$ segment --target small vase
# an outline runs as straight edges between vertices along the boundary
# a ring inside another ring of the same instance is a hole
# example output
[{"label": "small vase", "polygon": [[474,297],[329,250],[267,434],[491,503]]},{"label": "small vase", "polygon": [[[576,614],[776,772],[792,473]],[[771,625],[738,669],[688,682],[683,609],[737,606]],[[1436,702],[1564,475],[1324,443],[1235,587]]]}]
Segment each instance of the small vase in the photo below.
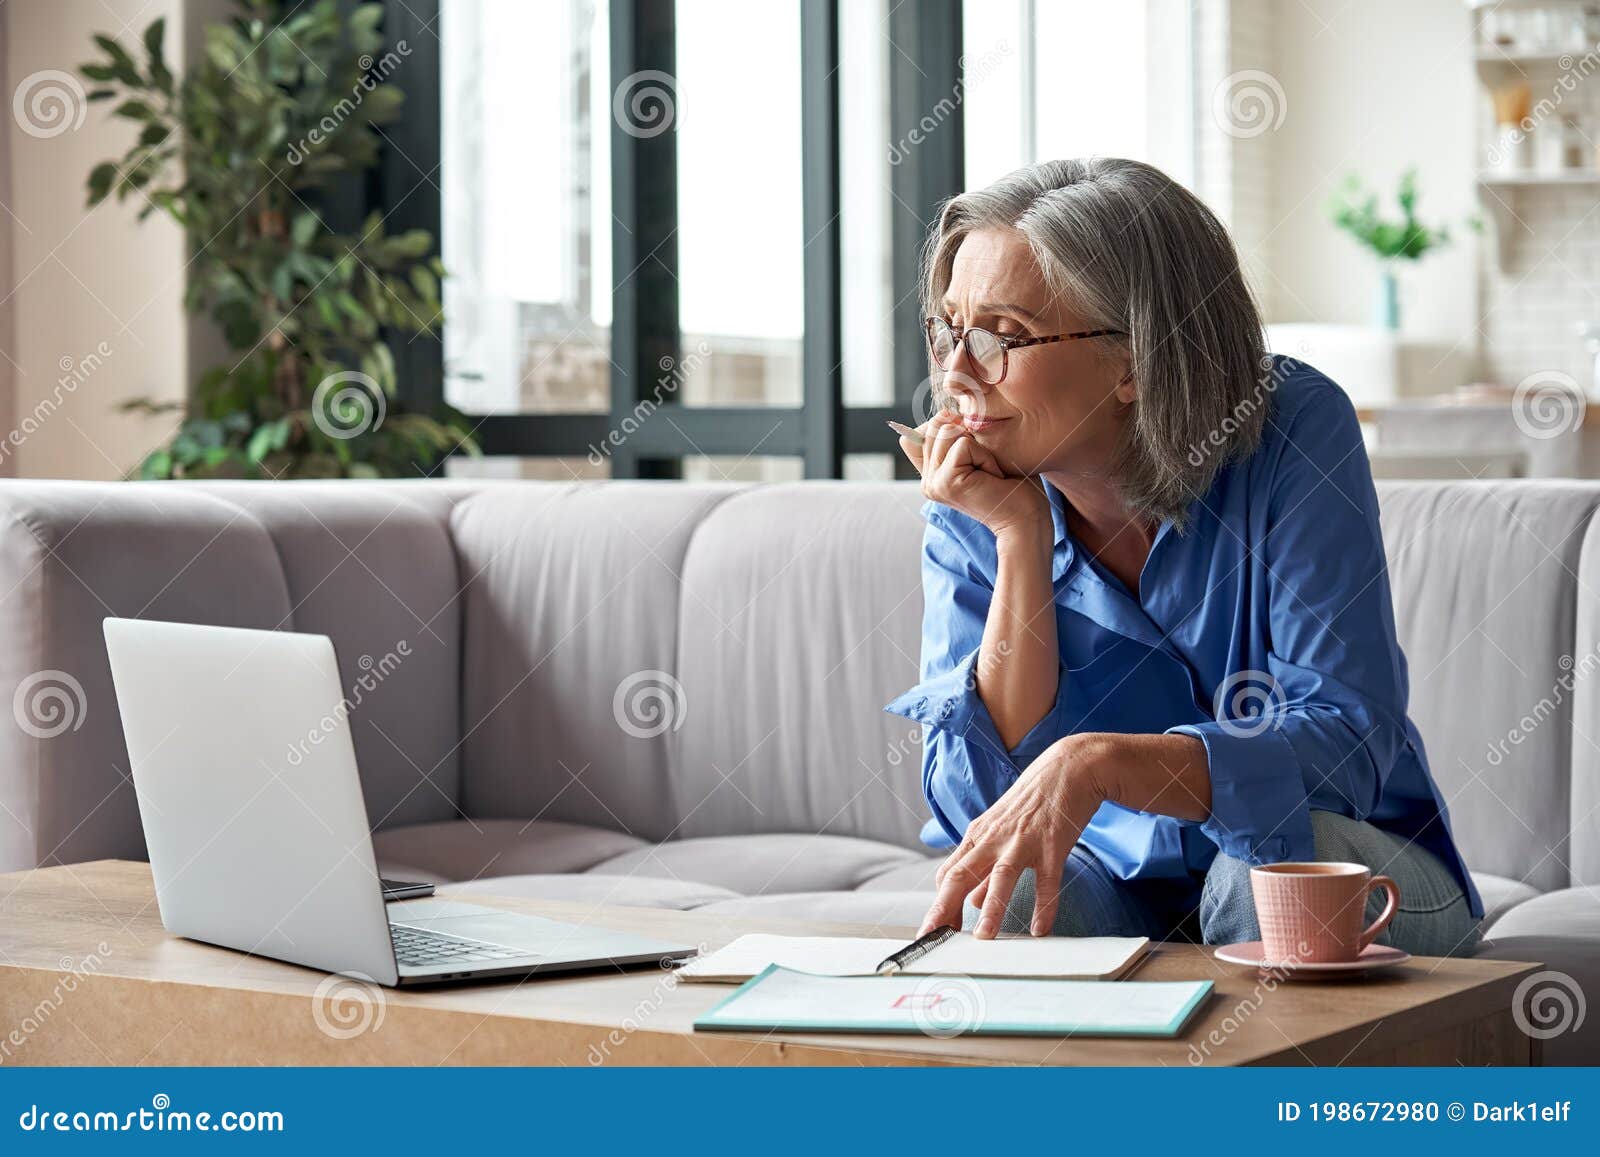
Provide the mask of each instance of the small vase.
[{"label": "small vase", "polygon": [[1391,264],[1386,263],[1380,266],[1374,313],[1374,325],[1390,331],[1398,331],[1400,327],[1400,310],[1398,282]]}]

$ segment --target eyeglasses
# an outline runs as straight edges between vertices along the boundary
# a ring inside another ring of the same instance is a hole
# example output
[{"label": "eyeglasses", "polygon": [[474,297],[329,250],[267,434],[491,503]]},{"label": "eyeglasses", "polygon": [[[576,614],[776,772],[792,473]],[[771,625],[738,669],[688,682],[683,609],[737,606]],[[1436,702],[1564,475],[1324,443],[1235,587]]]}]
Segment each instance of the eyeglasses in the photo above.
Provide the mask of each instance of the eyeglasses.
[{"label": "eyeglasses", "polygon": [[999,335],[981,328],[956,328],[940,317],[927,317],[924,323],[927,341],[935,364],[940,370],[947,370],[958,344],[965,341],[968,357],[976,372],[977,380],[988,385],[998,384],[1006,377],[1009,350],[1032,346],[1106,336],[1125,335],[1125,331],[1101,329],[1048,336],[1028,337]]}]

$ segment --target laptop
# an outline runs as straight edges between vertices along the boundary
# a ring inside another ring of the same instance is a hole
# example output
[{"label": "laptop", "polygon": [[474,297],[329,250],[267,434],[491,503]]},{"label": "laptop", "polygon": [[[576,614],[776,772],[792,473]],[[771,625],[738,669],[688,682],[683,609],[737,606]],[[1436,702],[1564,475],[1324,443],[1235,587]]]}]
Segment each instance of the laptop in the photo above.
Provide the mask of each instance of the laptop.
[{"label": "laptop", "polygon": [[161,918],[167,930],[178,936],[391,986],[675,962],[695,954],[689,946],[434,897],[386,903],[377,869],[348,719],[351,709],[330,638],[321,635],[107,618],[104,631]]}]

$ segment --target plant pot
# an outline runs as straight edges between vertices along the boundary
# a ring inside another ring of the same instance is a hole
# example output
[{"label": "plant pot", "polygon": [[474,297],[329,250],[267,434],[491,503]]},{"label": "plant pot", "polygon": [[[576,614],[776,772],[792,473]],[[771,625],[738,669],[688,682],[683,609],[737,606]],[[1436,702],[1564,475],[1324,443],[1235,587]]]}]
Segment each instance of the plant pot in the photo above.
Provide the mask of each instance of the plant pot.
[{"label": "plant pot", "polygon": [[1392,266],[1385,264],[1380,267],[1374,309],[1374,325],[1390,331],[1398,331],[1400,327],[1400,309],[1398,281]]}]

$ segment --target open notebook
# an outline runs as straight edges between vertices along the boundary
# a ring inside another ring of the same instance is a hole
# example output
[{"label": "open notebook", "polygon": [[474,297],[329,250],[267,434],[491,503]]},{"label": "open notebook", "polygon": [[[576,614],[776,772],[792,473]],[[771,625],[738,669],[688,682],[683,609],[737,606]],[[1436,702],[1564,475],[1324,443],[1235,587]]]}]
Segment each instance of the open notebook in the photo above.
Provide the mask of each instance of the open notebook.
[{"label": "open notebook", "polygon": [[1098,983],[1081,981],[908,976],[826,977],[769,967],[694,1021],[695,1030],[750,1031],[810,1031],[921,1034],[935,1037],[995,1035],[1176,1037],[1213,990],[1212,981]]},{"label": "open notebook", "polygon": [[[1001,937],[980,941],[968,933],[956,933],[899,970],[907,976],[954,974],[998,978],[1100,980],[1122,977],[1141,960],[1150,945],[1147,937]],[[907,948],[906,941],[888,938],[811,937],[747,934],[718,950],[693,958],[676,975],[688,981],[743,982],[761,973],[772,965],[816,975],[840,977],[873,976],[884,959]]]}]

